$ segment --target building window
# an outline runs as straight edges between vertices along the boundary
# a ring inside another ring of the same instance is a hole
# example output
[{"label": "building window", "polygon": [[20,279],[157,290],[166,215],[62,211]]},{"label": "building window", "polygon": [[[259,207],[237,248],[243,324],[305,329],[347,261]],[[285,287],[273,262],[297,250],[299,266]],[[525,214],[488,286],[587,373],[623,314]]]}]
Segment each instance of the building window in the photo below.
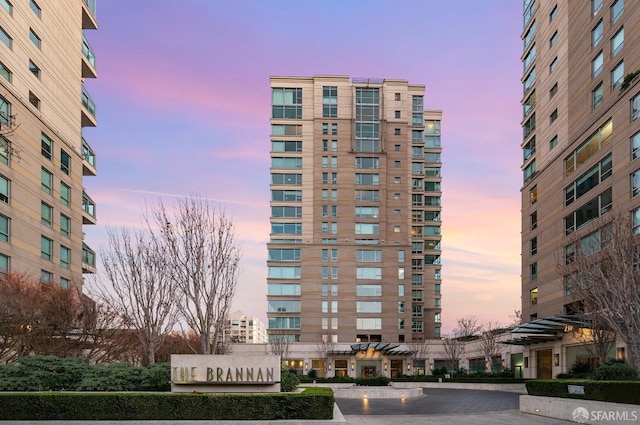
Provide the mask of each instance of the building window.
[{"label": "building window", "polygon": [[592,12],[594,16],[602,9],[603,5],[603,0],[592,0]]},{"label": "building window", "polygon": [[39,79],[40,79],[41,72],[40,69],[33,61],[29,60],[29,68],[30,72]]},{"label": "building window", "polygon": [[[60,184],[60,200],[63,205],[68,206],[70,205],[71,187],[66,184],[62,181]],[[44,169],[43,172],[45,171]]]},{"label": "building window", "polygon": [[530,264],[530,279],[531,281],[535,281],[537,278],[537,262]]},{"label": "building window", "polygon": [[53,217],[53,208],[49,205],[43,202],[41,202],[41,223],[47,227],[51,228],[52,227]]},{"label": "building window", "polygon": [[533,306],[537,305],[538,301],[538,288],[533,288],[535,289],[530,290],[530,305]]},{"label": "building window", "polygon": [[557,93],[558,89],[558,85],[559,84],[555,83],[550,90],[549,95],[550,99],[551,98]]},{"label": "building window", "polygon": [[34,29],[30,29],[30,33],[29,35],[30,39],[35,46],[39,49],[41,48],[41,40],[39,36],[32,30]]},{"label": "building window", "polygon": [[12,39],[1,26],[0,29],[0,40],[10,49],[12,49]]},{"label": "building window", "polygon": [[33,92],[29,91],[29,101],[35,108],[39,110],[40,108],[40,100]]},{"label": "building window", "polygon": [[2,163],[6,165],[9,165],[10,161],[10,156],[12,151],[11,142],[10,142],[5,138],[1,136],[0,137],[0,163]]},{"label": "building window", "polygon": [[66,269],[69,269],[70,263],[71,252],[69,248],[66,247],[61,245],[60,248],[60,266]]},{"label": "building window", "polygon": [[394,131],[394,135],[401,135],[401,129],[399,128],[395,128]]},{"label": "building window", "polygon": [[41,154],[47,159],[51,161],[52,157],[52,143],[51,139],[43,133],[41,135]]},{"label": "building window", "polygon": [[603,22],[601,19],[592,31],[592,46],[595,47],[599,44],[603,37]]},{"label": "building window", "polygon": [[556,108],[551,114],[549,118],[550,120],[550,124],[552,124],[556,120],[558,116],[558,112]]},{"label": "building window", "polygon": [[549,41],[550,47],[553,47],[557,41],[558,39],[558,33],[556,30],[550,39],[550,43]]},{"label": "building window", "polygon": [[0,7],[1,5],[3,9],[4,8],[9,15],[12,15],[12,4],[7,0],[0,0]]},{"label": "building window", "polygon": [[0,64],[0,76],[1,76],[7,81],[10,83],[11,83],[12,79],[12,73],[1,61]]},{"label": "building window", "polygon": [[337,135],[338,133],[338,124],[336,123],[332,123],[331,126],[331,134],[333,135]]},{"label": "building window", "polygon": [[63,214],[60,214],[60,234],[65,237],[69,238],[70,236],[71,219],[67,216]]},{"label": "building window", "polygon": [[636,208],[632,213],[632,219],[633,233],[636,234],[640,233],[640,208]]},{"label": "building window", "polygon": [[42,190],[49,194],[53,193],[52,192],[52,187],[53,177],[52,173],[47,170],[43,167],[41,170],[41,186]]},{"label": "building window", "polygon": [[328,123],[322,123],[322,134],[324,135],[328,135]]},{"label": "building window", "polygon": [[34,0],[30,0],[30,7],[31,9],[37,17],[41,17],[41,10],[39,6]]},{"label": "building window", "polygon": [[558,58],[556,56],[551,63],[549,69],[549,71],[550,73],[554,71],[557,67],[558,62]]},{"label": "building window", "polygon": [[611,72],[612,90],[616,89],[623,81],[624,77],[624,62],[620,62]]},{"label": "building window", "polygon": [[622,15],[624,11],[624,0],[616,0],[611,7],[611,20],[612,24],[615,24]]},{"label": "building window", "polygon": [[537,211],[535,211],[529,216],[530,226],[530,230],[533,230],[537,228]]},{"label": "building window", "polygon": [[640,170],[636,170],[635,172],[631,174],[632,197],[634,197],[640,194]]},{"label": "building window", "polygon": [[537,237],[535,237],[530,240],[530,255],[535,255],[537,252],[537,245],[538,245],[537,241]]},{"label": "building window", "polygon": [[536,173],[536,162],[535,158],[524,168],[523,173],[524,183],[526,183],[534,177]]},{"label": "building window", "polygon": [[558,142],[558,138],[557,135],[551,139],[549,143],[550,149],[552,149],[556,146]]},{"label": "building window", "polygon": [[616,56],[624,46],[624,28],[621,28],[614,36],[611,40],[611,54],[612,58]]},{"label": "building window", "polygon": [[50,285],[53,280],[53,275],[52,273],[45,270],[41,270],[41,275],[40,282],[43,284]]},{"label": "building window", "polygon": [[50,261],[52,260],[53,250],[53,241],[45,236],[41,236],[41,258],[46,259],[44,260]]},{"label": "building window", "polygon": [[0,215],[0,241],[7,242],[9,242],[10,236],[10,218],[7,217],[3,215]]},{"label": "building window", "polygon": [[0,201],[8,204],[9,203],[10,195],[10,180],[9,180],[5,177],[1,175],[0,176]]},{"label": "building window", "polygon": [[526,55],[523,60],[523,68],[525,72],[531,65],[534,61],[536,57],[536,46],[534,43]]},{"label": "building window", "polygon": [[61,289],[66,290],[70,287],[70,283],[71,283],[69,279],[61,277],[60,280],[60,285]]},{"label": "building window", "polygon": [[632,160],[637,158],[640,157],[640,132],[637,133],[631,137],[631,152]]},{"label": "building window", "polygon": [[600,51],[596,57],[592,60],[592,78],[596,78],[601,72],[603,69],[604,60],[604,56],[602,51]]},{"label": "building window", "polygon": [[5,277],[6,277],[10,269],[10,257],[7,256],[3,254],[0,254],[0,276]]},{"label": "building window", "polygon": [[602,82],[600,82],[596,88],[592,91],[592,108],[594,109],[598,107],[603,101],[603,87],[604,87]]},{"label": "building window", "polygon": [[298,119],[302,118],[302,88],[272,88],[272,118]]},{"label": "building window", "polygon": [[328,118],[337,118],[337,87],[333,86],[323,86],[323,117]]}]

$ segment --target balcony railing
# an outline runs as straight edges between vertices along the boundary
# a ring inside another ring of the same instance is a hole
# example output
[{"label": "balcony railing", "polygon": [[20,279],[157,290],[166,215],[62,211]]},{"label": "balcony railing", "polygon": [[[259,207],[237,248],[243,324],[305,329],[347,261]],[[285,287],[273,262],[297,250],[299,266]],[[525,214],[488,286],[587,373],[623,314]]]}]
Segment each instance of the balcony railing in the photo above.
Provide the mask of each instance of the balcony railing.
[{"label": "balcony railing", "polygon": [[96,256],[94,251],[87,245],[83,241],[82,248],[82,269],[83,273],[96,273]]},{"label": "balcony railing", "polygon": [[82,29],[97,29],[96,12],[96,0],[83,0],[82,15]]},{"label": "balcony railing", "polygon": [[83,191],[82,208],[84,213],[83,216],[83,224],[96,224],[96,209],[95,204],[91,198],[87,195],[85,191]]},{"label": "balcony railing", "polygon": [[84,138],[82,136],[82,148],[83,170],[83,175],[90,175],[94,176],[97,174],[96,169],[96,158],[94,152]]},{"label": "balcony railing", "polygon": [[95,68],[96,65],[95,60],[95,55],[91,47],[85,37],[83,35],[83,44],[82,51],[83,49],[83,54],[90,64]]},{"label": "balcony railing", "polygon": [[96,107],[94,102],[84,86],[82,84],[82,91],[81,100],[83,108],[82,109],[82,116],[81,125],[84,127],[90,126],[92,127],[97,125],[96,116]]}]

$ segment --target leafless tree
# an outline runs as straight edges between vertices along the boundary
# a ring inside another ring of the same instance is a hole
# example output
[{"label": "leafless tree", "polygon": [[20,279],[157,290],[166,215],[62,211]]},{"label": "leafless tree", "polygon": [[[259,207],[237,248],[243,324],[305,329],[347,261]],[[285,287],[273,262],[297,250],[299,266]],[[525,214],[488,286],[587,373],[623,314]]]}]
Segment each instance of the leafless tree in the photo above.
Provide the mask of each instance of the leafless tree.
[{"label": "leafless tree", "polygon": [[450,370],[454,370],[459,368],[459,362],[464,354],[465,348],[465,342],[459,338],[454,336],[449,337],[445,337],[441,339],[442,342],[444,355]]},{"label": "leafless tree", "polygon": [[158,237],[169,265],[168,275],[179,293],[179,308],[181,317],[200,339],[202,354],[215,354],[224,351],[224,346],[220,345],[226,318],[230,310],[238,282],[240,251],[235,235],[235,225],[223,210],[214,210],[206,199],[194,195],[179,201],[173,211],[169,211],[161,201],[152,211],[152,217],[160,232]]},{"label": "leafless tree", "polygon": [[170,277],[169,263],[166,258],[169,254],[149,227],[131,230],[123,227],[119,229],[107,228],[109,250],[102,253],[101,258],[106,279],[95,279],[95,289],[97,298],[118,312],[125,326],[134,332],[141,346],[145,363],[151,364],[155,363],[155,354],[162,344],[164,335],[171,331],[176,322],[176,304],[177,294],[175,282]]},{"label": "leafless tree", "polygon": [[573,332],[574,338],[583,344],[583,348],[592,356],[598,359],[599,364],[604,364],[607,360],[612,349],[615,348],[616,340],[616,335],[601,315],[596,314],[590,315],[581,314],[580,316],[584,322],[588,325],[588,328],[573,327]]},{"label": "leafless tree", "polygon": [[494,322],[487,322],[482,326],[482,330],[479,337],[480,348],[485,360],[486,371],[490,373],[492,372],[493,360],[494,357],[500,355],[500,345],[498,342],[498,335],[504,331],[499,324]]},{"label": "leafless tree", "polygon": [[288,354],[291,341],[289,335],[278,333],[272,333],[269,335],[271,351],[274,355],[280,355],[281,361],[288,358]]},{"label": "leafless tree", "polygon": [[521,310],[514,310],[514,314],[508,316],[511,320],[510,324],[506,327],[510,328],[514,328],[521,325],[522,323],[522,317]]},{"label": "leafless tree", "polygon": [[[616,333],[618,337],[624,341],[627,347],[629,363],[640,372],[640,234],[633,234],[628,215],[607,215],[605,219],[594,223],[586,235],[574,236],[566,250],[565,262],[559,264],[559,269],[565,277],[566,292],[572,293],[573,299],[582,304],[584,314],[597,327],[605,327]],[[594,335],[599,335],[597,329]]]},{"label": "leafless tree", "polygon": [[472,339],[473,337],[478,335],[482,330],[482,326],[476,316],[468,316],[457,319],[457,327],[454,331],[455,335],[459,338],[466,340]]},{"label": "leafless tree", "polygon": [[323,361],[323,372],[325,378],[328,374],[328,367],[331,356],[337,344],[333,341],[329,335],[322,335],[319,337],[319,341],[317,345],[317,352],[319,359]]},{"label": "leafless tree", "polygon": [[[413,341],[406,344],[408,349],[413,352],[412,356],[414,365],[414,372],[416,369],[416,364],[421,361],[426,361],[429,355],[430,351],[430,346],[427,341],[421,340],[423,341]],[[426,365],[425,363],[425,373],[426,371]]]}]

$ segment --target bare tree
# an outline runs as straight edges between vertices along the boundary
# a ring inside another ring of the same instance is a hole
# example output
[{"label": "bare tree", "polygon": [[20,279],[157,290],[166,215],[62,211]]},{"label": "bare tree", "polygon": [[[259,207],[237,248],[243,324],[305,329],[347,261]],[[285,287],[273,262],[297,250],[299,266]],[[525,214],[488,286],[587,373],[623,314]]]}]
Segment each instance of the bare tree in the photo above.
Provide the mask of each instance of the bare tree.
[{"label": "bare tree", "polygon": [[572,294],[573,299],[582,303],[584,315],[599,327],[599,322],[616,333],[618,337],[624,341],[627,347],[629,363],[640,372],[640,234],[636,234],[632,231],[628,215],[608,216],[605,221],[599,221],[590,227],[591,232],[581,237],[575,235],[566,249],[565,261],[558,266],[565,277],[566,291]]},{"label": "bare tree", "polygon": [[333,341],[329,335],[322,335],[319,337],[319,341],[317,345],[317,352],[319,359],[323,361],[323,374],[326,378],[328,374],[328,365],[332,354],[337,344]]},{"label": "bare tree", "polygon": [[464,354],[465,348],[465,342],[458,338],[454,336],[450,337],[445,337],[441,339],[443,347],[443,351],[448,365],[451,370],[459,369],[459,362],[461,358]]},{"label": "bare tree", "polygon": [[492,373],[493,369],[493,357],[500,355],[500,346],[498,343],[498,335],[502,333],[503,329],[496,322],[486,322],[482,327],[482,331],[479,338],[480,344],[480,349],[484,357],[486,370],[488,373]]},{"label": "bare tree", "polygon": [[509,315],[510,320],[511,318],[511,323],[506,327],[510,328],[514,328],[521,325],[522,323],[522,315],[521,310],[514,310],[514,313],[511,315]]},{"label": "bare tree", "polygon": [[577,327],[573,327],[573,334],[575,338],[583,344],[583,348],[592,356],[598,359],[599,364],[604,364],[613,348],[615,348],[616,340],[616,335],[601,315],[595,314],[588,315],[586,314],[580,314],[581,319],[588,325],[588,329]]},{"label": "bare tree", "polygon": [[479,334],[482,330],[482,326],[476,316],[468,316],[457,319],[457,327],[454,331],[455,335],[459,338],[467,340],[471,339]]},{"label": "bare tree", "polygon": [[[414,371],[416,370],[416,364],[422,362],[426,361],[429,355],[430,351],[430,346],[427,341],[421,340],[423,341],[413,341],[406,344],[408,349],[413,352],[412,357],[413,357]],[[425,373],[426,371],[426,364],[425,362]]]},{"label": "bare tree", "polygon": [[271,333],[269,336],[271,352],[276,355],[280,355],[281,361],[288,358],[288,353],[291,342],[289,335],[278,333]]},{"label": "bare tree", "polygon": [[171,331],[176,322],[176,286],[174,280],[170,278],[169,264],[166,258],[168,254],[152,231],[148,227],[141,230],[133,230],[122,228],[118,230],[111,228],[107,229],[109,250],[102,253],[101,257],[106,279],[95,279],[95,289],[97,297],[119,313],[124,325],[134,331],[143,352],[144,363],[155,364],[155,354],[162,344],[164,336]]},{"label": "bare tree", "polygon": [[161,203],[152,210],[153,219],[160,230],[159,239],[170,266],[168,275],[180,293],[179,306],[181,316],[187,324],[199,337],[203,354],[215,354],[224,351],[224,345],[220,344],[226,319],[231,307],[238,281],[240,250],[235,238],[235,225],[223,210],[214,210],[203,197],[191,196],[178,202],[172,213]]}]

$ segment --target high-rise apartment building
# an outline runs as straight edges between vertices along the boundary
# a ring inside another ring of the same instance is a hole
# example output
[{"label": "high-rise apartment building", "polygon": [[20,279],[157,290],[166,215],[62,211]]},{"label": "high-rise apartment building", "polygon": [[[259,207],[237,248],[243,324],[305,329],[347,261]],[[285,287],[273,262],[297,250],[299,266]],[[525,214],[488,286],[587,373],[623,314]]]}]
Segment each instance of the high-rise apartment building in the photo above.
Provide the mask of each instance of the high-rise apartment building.
[{"label": "high-rise apartment building", "polygon": [[95,205],[83,188],[83,177],[96,175],[95,156],[83,134],[83,128],[96,126],[95,105],[84,86],[85,78],[96,78],[95,56],[82,31],[88,29],[96,29],[95,0],[0,0],[0,269],[4,272],[28,273],[46,284],[75,285],[82,286],[82,274],[95,272],[95,254],[83,241],[83,224],[95,224]]},{"label": "high-rise apartment building", "polygon": [[259,344],[266,343],[268,342],[267,330],[263,322],[256,317],[249,316],[241,311],[236,311],[230,314],[229,314],[225,322],[225,333],[224,337],[226,341],[230,341],[234,343]]},{"label": "high-rise apartment building", "polygon": [[424,111],[424,85],[409,84],[406,80],[359,79],[342,76],[315,76],[311,77],[272,77],[270,238],[268,246],[268,330],[271,339],[317,343],[321,340],[343,343],[368,342],[407,343],[440,336],[441,292],[441,176],[440,111]]},{"label": "high-rise apartment building", "polygon": [[[581,244],[597,251],[602,228],[594,230],[607,214],[622,214],[637,231],[640,227],[640,161],[640,78],[634,77],[640,69],[640,50],[636,28],[640,21],[640,3],[626,0],[557,1],[551,0],[525,0],[523,40],[523,163],[524,183],[522,192],[522,318],[527,321],[574,313],[576,308],[558,265],[570,261],[573,250],[570,240],[580,239]],[[535,345],[539,377],[551,376],[551,347]],[[556,360],[553,367],[561,365]]]}]

